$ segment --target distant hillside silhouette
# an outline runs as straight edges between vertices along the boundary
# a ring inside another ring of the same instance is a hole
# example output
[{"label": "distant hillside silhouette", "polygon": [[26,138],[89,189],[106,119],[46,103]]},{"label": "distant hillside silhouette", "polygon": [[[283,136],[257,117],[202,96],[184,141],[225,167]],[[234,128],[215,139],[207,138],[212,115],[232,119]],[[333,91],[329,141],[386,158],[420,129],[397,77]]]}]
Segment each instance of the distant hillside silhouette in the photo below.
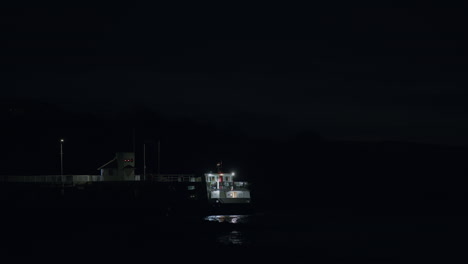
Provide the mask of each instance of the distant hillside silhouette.
[{"label": "distant hillside silhouette", "polygon": [[194,173],[200,176],[210,170],[215,170],[215,163],[222,159],[226,170],[235,170],[240,178],[253,182],[253,193],[258,203],[267,206],[271,204],[289,206],[327,205],[332,206],[358,205],[378,207],[397,202],[425,200],[427,193],[443,193],[442,197],[465,195],[463,182],[467,174],[466,162],[468,154],[467,148],[406,142],[386,141],[328,141],[313,131],[305,131],[287,140],[247,136],[234,126],[216,124],[185,119],[168,119],[146,108],[135,107],[130,111],[121,112],[118,108],[112,115],[106,117],[90,114],[71,113],[55,105],[23,101],[2,103],[2,152],[0,173],[17,175],[30,174],[59,174],[59,139],[64,137],[64,174],[98,174],[97,168],[112,158],[117,151],[133,151],[133,132],[135,137],[137,175],[142,173],[143,146],[145,142],[148,173],[156,172],[157,142],[161,142],[161,173]]}]

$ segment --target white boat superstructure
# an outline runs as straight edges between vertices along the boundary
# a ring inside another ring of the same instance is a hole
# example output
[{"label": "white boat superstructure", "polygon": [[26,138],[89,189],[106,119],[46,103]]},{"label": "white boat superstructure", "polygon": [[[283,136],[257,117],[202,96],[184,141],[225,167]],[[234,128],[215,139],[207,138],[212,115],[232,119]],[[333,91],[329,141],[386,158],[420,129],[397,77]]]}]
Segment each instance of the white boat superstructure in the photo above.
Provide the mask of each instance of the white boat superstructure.
[{"label": "white boat superstructure", "polygon": [[234,172],[228,173],[222,172],[221,167],[221,163],[217,164],[218,169],[218,173],[205,173],[205,177],[207,188],[208,201],[216,203],[250,203],[250,193],[249,186],[248,182],[234,180],[236,176]]}]

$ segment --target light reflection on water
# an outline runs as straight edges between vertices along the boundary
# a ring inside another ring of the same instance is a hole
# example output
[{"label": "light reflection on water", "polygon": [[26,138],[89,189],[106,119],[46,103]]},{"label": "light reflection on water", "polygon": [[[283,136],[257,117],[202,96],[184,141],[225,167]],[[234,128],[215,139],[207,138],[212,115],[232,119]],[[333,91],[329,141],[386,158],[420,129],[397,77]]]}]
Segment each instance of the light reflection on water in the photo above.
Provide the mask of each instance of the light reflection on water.
[{"label": "light reflection on water", "polygon": [[250,219],[250,216],[248,215],[211,215],[204,218],[208,221],[213,221],[223,223],[223,222],[227,223],[231,223],[235,224],[240,223],[248,223]]},{"label": "light reflection on water", "polygon": [[[348,258],[353,260],[364,258],[367,262],[369,259],[392,263],[399,262],[400,257],[411,255],[413,251],[421,252],[418,257],[429,247],[433,245],[441,245],[442,238],[448,238],[450,222],[443,222],[440,217],[431,218],[416,216],[358,216],[325,212],[321,214],[317,213],[313,217],[303,218],[304,212],[288,212],[271,213],[248,215],[212,215],[201,218],[211,222],[206,225],[210,235],[206,237],[210,243],[221,245],[221,248],[254,249],[250,252],[261,252],[265,249],[272,248],[281,248],[285,254],[294,256],[300,259],[304,254],[307,258],[313,255],[327,259],[336,257],[340,262]],[[295,255],[287,252],[300,253]]]},{"label": "light reflection on water", "polygon": [[217,237],[217,242],[224,245],[246,245],[250,244],[251,240],[250,242],[246,237],[244,232],[234,230],[226,234],[224,234]]},{"label": "light reflection on water", "polygon": [[222,232],[216,236],[216,242],[223,245],[248,245],[252,243],[248,238],[248,234],[244,231],[238,230],[240,229],[235,227],[239,226],[236,224],[244,224],[249,223],[251,219],[251,215],[211,215],[204,218],[206,221],[222,223],[234,224],[233,227],[236,229]]}]

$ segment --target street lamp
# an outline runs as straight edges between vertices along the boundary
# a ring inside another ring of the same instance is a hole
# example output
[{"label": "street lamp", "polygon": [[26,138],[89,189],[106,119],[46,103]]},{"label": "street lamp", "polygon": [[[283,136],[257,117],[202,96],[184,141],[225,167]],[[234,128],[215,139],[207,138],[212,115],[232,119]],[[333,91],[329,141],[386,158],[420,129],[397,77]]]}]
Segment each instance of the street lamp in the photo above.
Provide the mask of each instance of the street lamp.
[{"label": "street lamp", "polygon": [[64,139],[60,139],[60,151],[61,159],[60,157],[61,167],[61,176],[62,186],[64,185],[63,172],[63,145]]},{"label": "street lamp", "polygon": [[146,181],[146,144],[143,144],[143,181]]}]

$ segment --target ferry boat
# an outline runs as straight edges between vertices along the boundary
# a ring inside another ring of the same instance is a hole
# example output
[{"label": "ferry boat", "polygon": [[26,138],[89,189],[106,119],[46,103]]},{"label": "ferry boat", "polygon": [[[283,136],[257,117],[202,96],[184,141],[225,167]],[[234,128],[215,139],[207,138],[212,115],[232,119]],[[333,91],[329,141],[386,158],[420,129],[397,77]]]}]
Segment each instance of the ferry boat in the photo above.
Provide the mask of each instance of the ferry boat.
[{"label": "ferry boat", "polygon": [[217,173],[210,172],[205,174],[205,178],[208,202],[214,211],[220,213],[232,213],[236,214],[251,213],[252,207],[251,203],[250,186],[248,182],[244,181],[236,181],[236,175],[234,172],[228,173],[222,171],[222,162],[217,162]]}]

